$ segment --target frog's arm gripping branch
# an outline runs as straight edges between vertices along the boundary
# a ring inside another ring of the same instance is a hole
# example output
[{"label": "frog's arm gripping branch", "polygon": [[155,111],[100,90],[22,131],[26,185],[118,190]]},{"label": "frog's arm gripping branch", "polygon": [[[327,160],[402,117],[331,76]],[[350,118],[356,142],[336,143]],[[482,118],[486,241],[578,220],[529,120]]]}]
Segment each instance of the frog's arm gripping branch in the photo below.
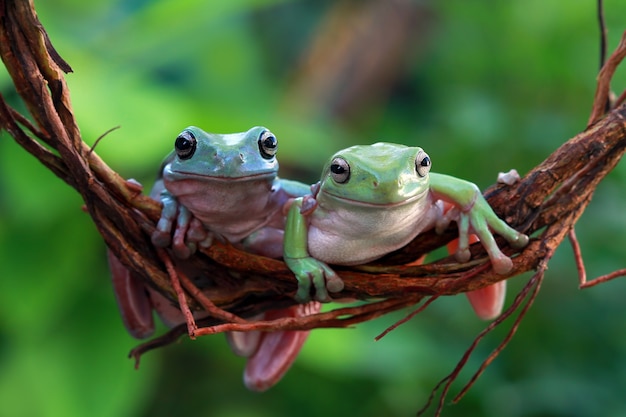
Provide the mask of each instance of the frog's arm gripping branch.
[{"label": "frog's arm gripping branch", "polygon": [[310,285],[312,281],[315,288],[316,300],[324,302],[331,301],[327,291],[340,292],[344,286],[343,282],[332,269],[322,262],[310,256],[307,246],[307,224],[306,215],[302,209],[305,197],[301,197],[294,200],[290,205],[287,216],[284,243],[284,261],[294,273],[300,285],[294,299],[300,302],[307,302],[310,298]]},{"label": "frog's arm gripping branch", "polygon": [[[485,195],[494,212],[519,231],[537,236],[522,250],[504,246],[507,255],[515,255],[511,271],[503,276],[492,271],[480,244],[471,246],[473,262],[459,264],[448,259],[422,266],[406,265],[420,255],[442,246],[457,235],[451,227],[442,235],[428,232],[401,250],[382,259],[375,265],[337,269],[346,286],[342,294],[361,299],[376,297],[389,301],[378,305],[381,312],[404,307],[418,301],[425,295],[450,295],[485,287],[508,277],[537,268],[565,238],[588,204],[597,185],[616,165],[626,149],[626,104],[614,108],[603,118],[595,113],[588,129],[568,141],[513,186],[498,184],[489,188]],[[141,276],[156,289],[174,300],[174,295],[167,274],[150,241],[160,210],[159,204],[141,195],[137,187],[112,171],[82,139],[72,112],[69,92],[63,74],[72,70],[56,52],[36,16],[32,2],[0,0],[0,55],[34,123],[0,99],[0,124],[20,145],[81,194],[86,207],[107,244],[124,265]],[[216,288],[206,293],[216,305],[243,317],[291,303],[296,284],[294,277],[282,262],[244,253],[224,244],[217,243],[190,258],[215,277]],[[319,315],[275,323],[273,330],[347,325],[376,317],[375,302],[365,313],[362,307],[350,307]],[[606,64],[600,75],[596,103],[606,102],[608,83],[615,69],[626,53],[624,42]],[[246,280],[234,280],[230,270],[246,275]],[[192,308],[198,308],[192,297],[188,297]],[[215,318],[209,325],[221,322]]]},{"label": "frog's arm gripping branch", "polygon": [[511,228],[495,214],[493,210],[480,193],[478,187],[474,184],[464,180],[442,174],[430,173],[431,189],[435,195],[446,201],[455,204],[437,223],[436,231],[440,232],[447,227],[452,218],[457,218],[459,237],[456,258],[461,262],[466,262],[470,259],[469,242],[470,230],[476,234],[489,255],[495,272],[502,274],[508,273],[512,267],[512,260],[501,252],[491,232],[492,231],[503,237],[515,248],[522,249],[529,241],[527,236]]}]

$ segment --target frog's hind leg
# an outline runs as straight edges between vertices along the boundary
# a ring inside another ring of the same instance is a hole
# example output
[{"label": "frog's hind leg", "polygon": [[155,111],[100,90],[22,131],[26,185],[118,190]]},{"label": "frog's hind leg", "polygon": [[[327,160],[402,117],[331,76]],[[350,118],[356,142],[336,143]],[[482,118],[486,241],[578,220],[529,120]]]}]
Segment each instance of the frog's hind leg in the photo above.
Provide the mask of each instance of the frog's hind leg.
[{"label": "frog's hind leg", "polygon": [[[472,291],[466,293],[468,300],[477,316],[484,320],[492,320],[499,316],[502,311],[506,294],[506,281],[504,280],[480,289]],[[448,243],[447,248],[449,253],[454,253],[457,251],[458,239]],[[470,234],[468,237],[468,245],[480,241],[476,235]]]},{"label": "frog's hind leg", "polygon": [[468,299],[477,316],[484,320],[491,320],[497,318],[501,313],[503,308],[506,292],[506,280],[504,280],[480,289],[465,293]]},{"label": "frog's hind leg", "polygon": [[[291,366],[297,357],[308,336],[309,331],[276,331],[262,333],[256,351],[248,360],[244,373],[244,382],[247,388],[254,391],[265,391],[278,382]],[[313,301],[307,304],[301,304],[285,309],[269,311],[265,313],[265,321],[284,317],[300,317],[318,313],[322,307],[319,302]]]},{"label": "frog's hind leg", "polygon": [[134,337],[138,339],[143,339],[149,337],[154,331],[154,324],[150,299],[142,280],[131,273],[111,251],[107,249],[108,262],[111,273],[113,287],[116,299],[124,325],[129,333]]}]

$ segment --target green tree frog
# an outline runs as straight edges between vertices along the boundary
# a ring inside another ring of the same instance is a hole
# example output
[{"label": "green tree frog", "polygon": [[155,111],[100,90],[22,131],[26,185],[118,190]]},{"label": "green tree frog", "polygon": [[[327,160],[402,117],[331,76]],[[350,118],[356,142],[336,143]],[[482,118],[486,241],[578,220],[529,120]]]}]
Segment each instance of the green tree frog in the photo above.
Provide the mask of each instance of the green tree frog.
[{"label": "green tree frog", "polygon": [[[153,244],[160,247],[170,247],[178,259],[186,259],[200,246],[209,246],[214,238],[223,239],[244,250],[275,258],[281,257],[285,218],[283,207],[290,199],[310,192],[310,187],[300,183],[277,178],[278,164],[276,157],[278,143],[276,137],[264,127],[254,127],[246,132],[226,135],[208,133],[196,127],[188,127],[179,134],[174,143],[174,150],[165,160],[161,168],[160,175],[150,195],[163,203],[161,218],[152,237]],[[281,378],[296,357],[309,332],[287,332],[257,333],[229,333],[229,341],[235,353],[249,357],[244,376],[245,385],[254,390],[265,390]],[[178,309],[157,292],[147,289],[139,278],[134,276],[109,251],[109,261],[112,271],[114,287],[124,323],[131,334],[138,338],[148,337],[154,330],[152,314],[153,308],[169,327],[185,322]],[[319,311],[319,303],[313,303],[267,313],[274,317],[306,315]],[[177,267],[185,268],[184,261],[177,261]]]},{"label": "green tree frog", "polygon": [[[311,298],[311,283],[318,301],[329,301],[329,292],[340,292],[343,288],[343,281],[327,264],[354,265],[370,262],[406,245],[420,233],[433,228],[442,232],[452,220],[457,221],[459,232],[457,259],[462,262],[470,260],[469,240],[472,233],[478,237],[488,253],[495,271],[504,274],[512,268],[512,261],[500,251],[490,231],[499,234],[517,249],[528,244],[528,237],[510,227],[496,215],[474,184],[454,177],[430,172],[431,160],[421,148],[389,143],[377,143],[372,145],[350,147],[334,154],[323,168],[320,182],[313,186],[313,195],[295,199],[288,212],[284,245],[284,258],[287,265],[294,273],[298,281],[297,300],[303,303]],[[475,296],[479,303],[496,303],[492,296],[485,300]],[[453,208],[444,213],[444,202],[452,204]]]}]

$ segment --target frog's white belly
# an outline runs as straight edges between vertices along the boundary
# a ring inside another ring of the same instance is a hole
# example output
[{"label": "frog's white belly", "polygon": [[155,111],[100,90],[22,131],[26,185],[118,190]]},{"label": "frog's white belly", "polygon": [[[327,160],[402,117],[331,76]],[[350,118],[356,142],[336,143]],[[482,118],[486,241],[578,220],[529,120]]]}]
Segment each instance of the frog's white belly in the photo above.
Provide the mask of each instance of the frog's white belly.
[{"label": "frog's white belly", "polygon": [[308,251],[312,257],[330,264],[345,265],[355,265],[372,261],[406,245],[420,233],[433,227],[440,210],[430,199],[426,199],[418,205],[412,204],[389,206],[384,208],[376,207],[352,207],[345,209],[335,209],[331,212],[327,212],[318,208],[311,217],[308,233]]}]

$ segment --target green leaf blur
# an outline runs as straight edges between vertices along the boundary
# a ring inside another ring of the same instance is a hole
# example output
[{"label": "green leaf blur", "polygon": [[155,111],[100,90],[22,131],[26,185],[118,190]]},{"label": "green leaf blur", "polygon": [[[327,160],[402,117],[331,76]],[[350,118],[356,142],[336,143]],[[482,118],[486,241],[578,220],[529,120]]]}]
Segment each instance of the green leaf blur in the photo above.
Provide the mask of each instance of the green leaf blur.
[{"label": "green leaf blur", "polygon": [[[118,172],[150,186],[161,159],[168,153],[178,132],[193,124],[211,132],[242,132],[255,125],[268,126],[280,140],[281,176],[313,182],[326,158],[345,146],[382,140],[422,146],[432,157],[433,170],[467,179],[484,188],[495,181],[497,173],[515,167],[522,175],[585,127],[593,97],[598,66],[599,35],[594,1],[411,1],[422,25],[406,47],[390,82],[374,81],[366,99],[354,103],[347,118],[323,101],[295,86],[308,86],[303,58],[325,19],[341,2],[292,0],[166,1],[126,0],[35,0],[36,9],[56,48],[75,70],[67,76],[77,119],[85,141],[92,143],[109,128],[121,126],[98,143],[97,152]],[[188,340],[145,355],[137,372],[126,353],[138,343],[124,332],[110,287],[103,243],[77,195],[2,132],[0,142],[0,416],[220,416],[410,416],[423,405],[435,383],[448,374],[484,324],[474,317],[464,296],[442,299],[376,343],[373,338],[407,313],[403,311],[350,329],[313,331],[296,364],[279,384],[264,394],[250,393],[242,386],[243,359],[232,356],[222,336]],[[626,384],[626,313],[622,304],[626,286],[623,278],[582,292],[577,289],[577,275],[570,247],[565,243],[553,259],[540,295],[511,343],[459,404],[445,407],[444,416],[626,416],[623,388]],[[602,183],[577,228],[590,278],[624,267],[626,250],[626,170],[622,164]],[[504,326],[482,342],[453,389],[456,393],[507,332]],[[626,3],[607,0],[605,6],[611,50],[625,27]],[[20,106],[5,70],[0,71],[1,94]],[[529,276],[509,280],[509,304]],[[625,72],[620,68],[612,87],[619,93],[626,85]],[[346,7],[358,8],[367,2],[344,1]],[[391,27],[379,27],[377,36],[384,37]]]}]

